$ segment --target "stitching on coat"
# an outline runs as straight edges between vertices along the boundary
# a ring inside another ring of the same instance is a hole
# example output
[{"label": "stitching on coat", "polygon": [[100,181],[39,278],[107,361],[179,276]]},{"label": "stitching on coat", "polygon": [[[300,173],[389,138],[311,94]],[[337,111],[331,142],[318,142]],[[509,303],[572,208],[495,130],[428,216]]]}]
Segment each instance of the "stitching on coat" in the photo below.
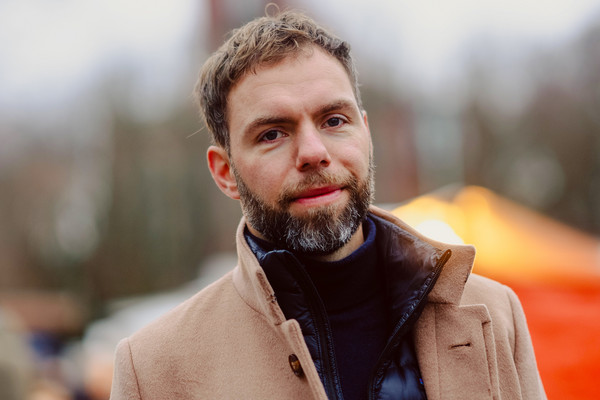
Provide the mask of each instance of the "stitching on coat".
[{"label": "stitching on coat", "polygon": [[138,398],[141,399],[140,387],[138,377],[135,368],[134,362],[133,360],[133,356],[129,339],[125,339],[126,341],[128,351],[132,369],[133,374],[134,374],[136,386],[137,390]]}]

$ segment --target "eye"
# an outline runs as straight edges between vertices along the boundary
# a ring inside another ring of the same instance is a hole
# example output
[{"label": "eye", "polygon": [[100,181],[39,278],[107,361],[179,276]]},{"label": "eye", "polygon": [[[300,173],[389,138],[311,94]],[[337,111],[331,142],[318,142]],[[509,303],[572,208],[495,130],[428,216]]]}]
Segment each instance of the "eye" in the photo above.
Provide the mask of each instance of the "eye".
[{"label": "eye", "polygon": [[284,135],[281,131],[274,129],[273,129],[266,132],[261,136],[259,140],[262,141],[270,142],[276,140]]},{"label": "eye", "polygon": [[333,128],[338,127],[342,125],[346,122],[342,117],[336,116],[328,119],[325,123],[325,127],[328,127]]}]

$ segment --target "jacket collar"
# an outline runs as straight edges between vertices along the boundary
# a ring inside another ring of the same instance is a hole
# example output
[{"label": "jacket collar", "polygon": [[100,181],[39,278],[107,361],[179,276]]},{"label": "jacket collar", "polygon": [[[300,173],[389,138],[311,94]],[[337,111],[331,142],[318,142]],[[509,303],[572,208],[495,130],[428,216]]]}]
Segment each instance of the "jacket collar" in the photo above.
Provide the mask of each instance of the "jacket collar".
[{"label": "jacket collar", "polygon": [[[389,222],[399,229],[395,230],[400,240],[409,241],[416,249],[423,248],[432,248],[434,253],[441,254],[447,250],[451,250],[452,255],[444,267],[433,289],[428,296],[428,302],[459,304],[460,299],[467,279],[471,271],[475,252],[473,246],[453,245],[437,242],[423,236],[391,214],[379,208],[372,206],[370,210],[372,214]],[[246,219],[242,217],[236,235],[236,241],[238,257],[238,265],[233,273],[233,282],[240,295],[249,306],[270,319],[273,324],[278,325],[285,321],[285,317],[275,299],[275,293],[252,251],[245,239],[244,234]]]},{"label": "jacket collar", "polygon": [[372,206],[370,210],[373,214],[392,223],[397,226],[408,235],[415,238],[415,245],[419,245],[419,243],[426,243],[441,251],[449,250],[453,253],[445,265],[433,289],[428,296],[428,302],[441,303],[458,304],[462,296],[465,284],[472,270],[475,254],[475,248],[470,245],[458,245],[442,243],[431,239],[424,236],[392,214],[376,207]]}]

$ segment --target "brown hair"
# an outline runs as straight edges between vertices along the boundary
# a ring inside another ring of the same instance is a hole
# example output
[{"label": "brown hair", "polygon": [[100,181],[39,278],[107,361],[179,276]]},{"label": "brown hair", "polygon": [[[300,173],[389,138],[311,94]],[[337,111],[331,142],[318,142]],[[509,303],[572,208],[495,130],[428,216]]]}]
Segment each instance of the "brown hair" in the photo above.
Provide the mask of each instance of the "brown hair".
[{"label": "brown hair", "polygon": [[356,70],[348,43],[338,38],[307,16],[297,11],[288,11],[258,18],[233,31],[231,36],[203,65],[194,91],[202,115],[215,143],[229,151],[230,141],[227,123],[227,97],[237,81],[247,73],[253,71],[260,65],[276,63],[311,46],[317,46],[338,60],[345,69],[351,81],[358,106],[362,108]]}]

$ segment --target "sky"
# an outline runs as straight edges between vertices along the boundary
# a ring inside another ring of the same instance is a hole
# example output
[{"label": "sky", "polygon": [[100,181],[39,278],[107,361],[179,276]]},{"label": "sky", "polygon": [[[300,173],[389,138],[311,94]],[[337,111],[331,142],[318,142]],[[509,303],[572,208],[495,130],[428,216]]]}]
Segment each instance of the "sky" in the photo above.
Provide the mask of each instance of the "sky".
[{"label": "sky", "polygon": [[[140,88],[138,101],[155,102],[153,109],[162,107],[181,94],[170,89],[181,83],[181,75],[191,73],[185,61],[190,38],[202,33],[207,2],[195,0],[57,0],[50,2],[42,0],[2,0],[0,6],[0,115],[67,104],[83,92],[94,86],[101,77],[123,65],[136,72],[133,76]],[[359,56],[375,61],[374,65],[393,76],[382,75],[401,84],[412,82],[426,90],[436,90],[441,83],[459,77],[466,49],[481,40],[497,40],[516,47],[534,43],[540,46],[570,40],[590,18],[600,17],[598,0],[555,0],[548,2],[533,0],[372,0],[367,2],[358,0],[302,0],[294,3],[310,10],[317,17],[351,42]],[[163,100],[149,98],[148,93],[164,92]]]},{"label": "sky", "polygon": [[2,0],[0,4],[0,99],[0,107],[6,109],[48,107],[52,104],[68,102],[81,91],[85,91],[104,75],[118,68],[130,68],[139,72],[133,75],[145,86],[152,85],[169,87],[184,69],[181,60],[185,60],[184,51],[188,51],[187,44],[196,30],[196,24],[202,21],[202,3],[191,0],[107,0],[103,1],[85,0]]},{"label": "sky", "polygon": [[[392,64],[393,68],[390,73],[399,80],[400,85],[419,85],[418,89],[436,91],[442,83],[462,78],[465,60],[474,46],[491,43],[509,48],[512,55],[519,56],[519,49],[554,46],[572,40],[592,18],[600,19],[600,3],[596,0],[554,0],[550,1],[528,0],[372,0],[331,0],[324,2],[317,0],[306,0],[320,8],[319,16],[327,19],[334,29],[350,41],[356,50],[358,42],[363,56],[377,61],[381,64]],[[390,77],[387,73],[380,75],[389,81]]]}]

